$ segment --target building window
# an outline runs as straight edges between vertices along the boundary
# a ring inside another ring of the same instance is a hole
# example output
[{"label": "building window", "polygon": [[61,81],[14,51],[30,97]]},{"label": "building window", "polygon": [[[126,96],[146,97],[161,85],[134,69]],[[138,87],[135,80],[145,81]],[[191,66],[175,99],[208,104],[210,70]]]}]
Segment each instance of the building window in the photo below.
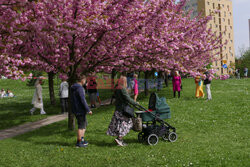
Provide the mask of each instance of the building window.
[{"label": "building window", "polygon": [[[229,38],[231,38],[231,34],[229,32],[228,36],[229,34]],[[230,50],[231,50],[231,49],[230,48]]]},{"label": "building window", "polygon": [[214,23],[216,23],[216,20],[214,16]]},{"label": "building window", "polygon": [[226,17],[226,12],[224,10],[224,17]]},{"label": "building window", "polygon": [[223,68],[221,68],[221,74],[223,74]]},{"label": "building window", "polygon": [[225,22],[225,18],[223,18],[223,22]]},{"label": "building window", "polygon": [[230,26],[230,19],[228,19],[228,23]]},{"label": "building window", "polygon": [[227,5],[227,8],[229,12],[230,10],[229,5]]},{"label": "building window", "polygon": [[215,3],[213,3],[213,9],[215,9]]},{"label": "building window", "polygon": [[232,29],[232,26],[230,26],[230,29]]},{"label": "building window", "polygon": [[227,31],[227,26],[225,26],[225,31]]},{"label": "building window", "polygon": [[210,5],[210,2],[207,2],[207,5]]},{"label": "building window", "polygon": [[221,9],[221,5],[219,3],[218,5],[218,10],[220,10]]}]

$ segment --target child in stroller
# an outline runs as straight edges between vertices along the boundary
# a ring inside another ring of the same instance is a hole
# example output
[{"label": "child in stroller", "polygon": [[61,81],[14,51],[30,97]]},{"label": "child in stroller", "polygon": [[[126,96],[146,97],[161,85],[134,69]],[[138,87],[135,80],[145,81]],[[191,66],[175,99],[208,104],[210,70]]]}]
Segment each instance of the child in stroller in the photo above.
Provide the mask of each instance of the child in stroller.
[{"label": "child in stroller", "polygon": [[158,96],[155,92],[150,95],[149,101],[149,105],[148,110],[141,106],[140,105],[136,106],[136,108],[144,111],[136,111],[137,117],[141,117],[142,119],[142,129],[140,133],[138,134],[138,138],[139,142],[146,142],[150,145],[155,145],[159,142],[159,137],[162,137],[165,141],[174,142],[178,139],[177,138],[176,129],[166,122],[163,120],[170,118],[170,108],[166,102],[166,100],[164,97],[160,98]]}]

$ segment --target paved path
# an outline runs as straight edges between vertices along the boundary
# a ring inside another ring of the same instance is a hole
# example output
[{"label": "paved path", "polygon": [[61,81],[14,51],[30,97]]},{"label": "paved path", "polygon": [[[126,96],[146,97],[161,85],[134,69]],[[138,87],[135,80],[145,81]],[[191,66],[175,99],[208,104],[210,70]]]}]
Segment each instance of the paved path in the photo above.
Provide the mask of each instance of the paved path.
[{"label": "paved path", "polygon": [[[18,135],[25,134],[23,133],[29,132],[44,126],[57,122],[64,120],[68,117],[68,114],[66,113],[64,114],[56,115],[47,117],[46,119],[40,120],[39,121],[26,123],[18,126],[3,130],[0,130],[0,140],[2,140],[8,138],[14,137]],[[109,105],[110,103],[110,99],[107,99],[102,102],[103,105]],[[98,105],[97,107],[99,107]]]}]

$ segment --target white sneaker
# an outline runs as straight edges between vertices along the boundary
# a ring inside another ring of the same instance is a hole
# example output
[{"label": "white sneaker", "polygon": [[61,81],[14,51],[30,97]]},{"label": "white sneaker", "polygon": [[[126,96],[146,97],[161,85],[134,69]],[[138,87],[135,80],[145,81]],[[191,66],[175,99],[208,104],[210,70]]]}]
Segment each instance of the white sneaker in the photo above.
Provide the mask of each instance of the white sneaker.
[{"label": "white sneaker", "polygon": [[40,113],[41,115],[45,115],[47,113],[45,111],[41,111]]},{"label": "white sneaker", "polygon": [[118,145],[119,146],[123,146],[123,141],[118,139],[115,139],[115,140]]}]

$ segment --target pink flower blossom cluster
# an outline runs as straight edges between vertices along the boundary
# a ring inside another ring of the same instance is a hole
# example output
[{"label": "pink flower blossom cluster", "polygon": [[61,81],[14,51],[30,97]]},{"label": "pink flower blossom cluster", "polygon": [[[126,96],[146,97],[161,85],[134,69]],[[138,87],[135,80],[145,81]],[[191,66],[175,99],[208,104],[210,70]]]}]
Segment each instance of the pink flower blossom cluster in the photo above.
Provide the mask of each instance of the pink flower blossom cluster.
[{"label": "pink flower blossom cluster", "polygon": [[225,75],[221,75],[220,78],[220,80],[225,80],[230,78],[230,75],[226,74]]}]

